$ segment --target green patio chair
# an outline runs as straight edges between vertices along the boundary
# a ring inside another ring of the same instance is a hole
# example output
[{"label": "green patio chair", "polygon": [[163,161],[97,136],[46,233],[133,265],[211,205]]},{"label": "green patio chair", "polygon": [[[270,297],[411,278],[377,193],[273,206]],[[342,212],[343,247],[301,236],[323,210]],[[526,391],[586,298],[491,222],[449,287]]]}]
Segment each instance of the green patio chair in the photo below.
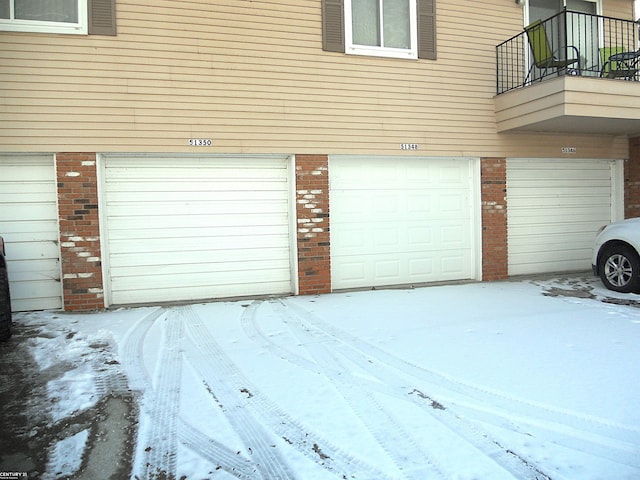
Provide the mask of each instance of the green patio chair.
[{"label": "green patio chair", "polygon": [[[533,57],[533,61],[523,84],[527,83],[534,67],[545,71],[540,77],[540,81],[546,74],[548,69],[555,69],[559,76],[561,70],[565,69],[569,66],[578,63],[577,73],[580,73],[580,56],[577,48],[573,46],[569,46],[565,49],[560,49],[552,50],[546,32],[544,24],[540,19],[525,27],[525,30]],[[569,58],[569,51],[575,52],[575,58]],[[559,52],[566,52],[564,59],[559,57]]]},{"label": "green patio chair", "polygon": [[610,78],[621,78],[632,79],[638,74],[637,61],[638,54],[635,52],[627,52],[624,47],[616,46],[611,47],[603,47],[599,49],[602,66],[600,76]]}]

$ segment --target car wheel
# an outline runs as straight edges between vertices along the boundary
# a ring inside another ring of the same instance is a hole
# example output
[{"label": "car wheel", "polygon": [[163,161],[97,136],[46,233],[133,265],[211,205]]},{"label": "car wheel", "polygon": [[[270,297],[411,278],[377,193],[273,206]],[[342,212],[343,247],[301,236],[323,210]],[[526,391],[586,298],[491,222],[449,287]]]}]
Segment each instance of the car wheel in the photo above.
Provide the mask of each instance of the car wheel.
[{"label": "car wheel", "polygon": [[619,245],[606,248],[600,257],[598,269],[600,273],[600,277],[605,287],[611,290],[624,293],[635,292],[639,290],[640,286],[640,259],[634,249],[626,245]]},{"label": "car wheel", "polygon": [[11,309],[8,276],[5,268],[0,268],[0,341],[8,340],[12,334],[12,324]]}]

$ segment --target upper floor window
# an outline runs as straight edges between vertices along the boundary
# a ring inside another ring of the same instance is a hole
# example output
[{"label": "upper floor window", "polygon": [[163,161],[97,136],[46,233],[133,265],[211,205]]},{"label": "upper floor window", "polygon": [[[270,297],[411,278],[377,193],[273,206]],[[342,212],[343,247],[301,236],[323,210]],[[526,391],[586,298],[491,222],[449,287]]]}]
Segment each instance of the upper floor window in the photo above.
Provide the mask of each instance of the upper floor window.
[{"label": "upper floor window", "polygon": [[0,0],[0,30],[11,31],[46,33],[86,34],[116,36],[116,9],[115,0]]},{"label": "upper floor window", "polygon": [[417,58],[417,35],[416,0],[345,0],[345,31],[346,53],[407,58]]},{"label": "upper floor window", "polygon": [[323,49],[328,51],[388,57],[436,59],[436,18],[435,0],[322,0]]}]

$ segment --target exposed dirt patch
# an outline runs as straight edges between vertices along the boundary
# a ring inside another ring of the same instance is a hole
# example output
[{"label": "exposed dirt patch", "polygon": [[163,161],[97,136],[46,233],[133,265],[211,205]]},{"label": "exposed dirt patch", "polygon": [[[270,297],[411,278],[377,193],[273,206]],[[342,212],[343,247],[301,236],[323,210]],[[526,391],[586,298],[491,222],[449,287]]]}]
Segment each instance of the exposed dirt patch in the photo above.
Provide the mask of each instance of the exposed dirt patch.
[{"label": "exposed dirt patch", "polygon": [[555,297],[564,296],[569,297],[582,298],[595,299],[596,297],[591,291],[583,289],[569,289],[565,288],[551,287],[542,294],[548,296]]},{"label": "exposed dirt patch", "polygon": [[602,286],[596,288],[599,281],[597,278],[582,277],[566,278],[558,278],[544,282],[533,282],[543,287],[543,295],[553,297],[571,297],[576,298],[591,299],[611,304],[620,305],[625,305],[640,308],[640,301],[637,295],[631,294],[617,294],[604,289]]},{"label": "exposed dirt patch", "polygon": [[[138,412],[137,399],[134,393],[127,389],[125,378],[117,372],[108,344],[98,343],[90,345],[101,352],[90,361],[94,377],[93,387],[81,393],[92,400],[87,408],[70,412],[62,417],[54,414],[58,398],[52,397],[49,387],[50,382],[59,382],[79,364],[53,360],[49,366],[42,368],[33,356],[30,347],[34,342],[51,340],[62,341],[61,348],[67,348],[77,337],[75,332],[66,332],[57,338],[35,326],[26,327],[16,323],[11,341],[0,344],[0,355],[2,362],[0,373],[0,423],[2,430],[0,437],[0,471],[27,472],[30,478],[114,479],[129,478],[137,430]],[[74,472],[56,472],[54,466],[64,462],[65,458],[56,458],[56,445],[78,434],[84,434],[86,441]]]}]

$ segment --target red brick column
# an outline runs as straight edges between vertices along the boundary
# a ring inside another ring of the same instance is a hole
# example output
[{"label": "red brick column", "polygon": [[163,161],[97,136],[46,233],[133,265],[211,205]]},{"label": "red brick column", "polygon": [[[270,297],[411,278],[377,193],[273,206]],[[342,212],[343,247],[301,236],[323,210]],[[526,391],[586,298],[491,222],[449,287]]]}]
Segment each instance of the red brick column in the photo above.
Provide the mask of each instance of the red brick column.
[{"label": "red brick column", "polygon": [[312,294],[329,293],[331,289],[329,207],[328,155],[296,155],[296,204],[297,226],[298,270],[299,294],[303,295]]},{"label": "red brick column", "polygon": [[84,311],[104,308],[100,237],[98,211],[96,157],[95,153],[57,153],[56,158],[58,189],[58,199],[64,308],[68,310]]},{"label": "red brick column", "polygon": [[629,159],[624,162],[624,212],[625,218],[629,218],[640,217],[640,137],[636,137],[629,140]]},{"label": "red brick column", "polygon": [[506,158],[481,158],[481,191],[482,213],[482,272],[483,280],[487,281],[507,279],[508,275],[507,213],[506,188]]}]

